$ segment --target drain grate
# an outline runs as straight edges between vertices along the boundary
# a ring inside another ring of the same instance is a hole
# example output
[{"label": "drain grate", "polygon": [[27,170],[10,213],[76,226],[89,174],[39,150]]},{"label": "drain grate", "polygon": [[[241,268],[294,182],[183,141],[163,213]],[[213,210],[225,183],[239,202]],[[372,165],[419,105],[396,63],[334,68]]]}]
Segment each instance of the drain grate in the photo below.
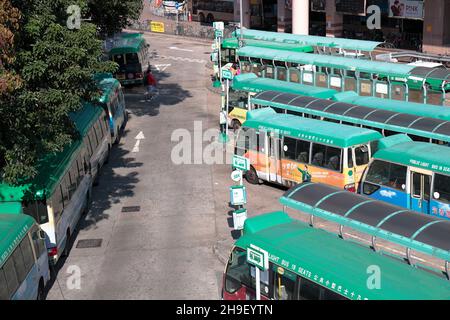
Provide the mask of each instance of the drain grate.
[{"label": "drain grate", "polygon": [[122,207],[122,211],[120,211],[124,213],[133,212],[139,212],[141,208],[139,207],[141,206],[124,206],[126,207]]},{"label": "drain grate", "polygon": [[102,241],[102,239],[82,239],[84,240],[79,240],[76,246],[76,248],[92,248],[101,247]]}]

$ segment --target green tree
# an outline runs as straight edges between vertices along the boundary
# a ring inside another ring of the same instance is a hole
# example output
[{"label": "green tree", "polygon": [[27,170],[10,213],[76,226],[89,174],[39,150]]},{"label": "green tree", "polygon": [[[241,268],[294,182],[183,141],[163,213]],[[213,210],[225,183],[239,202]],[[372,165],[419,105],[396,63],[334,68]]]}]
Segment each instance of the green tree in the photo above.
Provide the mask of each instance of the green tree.
[{"label": "green tree", "polygon": [[143,0],[114,0],[110,1],[98,0],[88,0],[89,14],[93,22],[98,26],[101,37],[104,38],[111,36],[115,33],[119,32],[129,24],[131,20],[136,20],[139,18],[143,8]]},{"label": "green tree", "polygon": [[61,151],[76,135],[69,113],[80,109],[82,100],[89,101],[98,97],[98,91],[92,78],[95,72],[112,72],[117,67],[114,63],[102,60],[102,42],[97,37],[97,26],[91,23],[82,22],[80,29],[70,30],[67,26],[68,14],[67,9],[70,5],[77,4],[85,15],[88,9],[87,0],[31,0],[27,1],[13,0],[12,4],[23,13],[20,22],[21,28],[16,34],[16,59],[10,68],[23,78],[23,85],[15,90],[9,100],[0,99],[0,126],[5,129],[0,137],[1,141],[0,156],[3,160],[1,164],[1,172],[4,182],[15,183],[23,177],[34,177],[36,160],[45,153]]}]

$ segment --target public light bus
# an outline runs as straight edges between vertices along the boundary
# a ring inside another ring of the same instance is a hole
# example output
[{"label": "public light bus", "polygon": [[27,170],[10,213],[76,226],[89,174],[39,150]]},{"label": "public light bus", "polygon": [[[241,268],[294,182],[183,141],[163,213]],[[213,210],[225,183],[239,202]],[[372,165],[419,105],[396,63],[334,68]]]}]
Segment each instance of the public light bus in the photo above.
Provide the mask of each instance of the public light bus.
[{"label": "public light bus", "polygon": [[117,79],[113,78],[111,74],[98,74],[95,76],[102,93],[98,103],[105,109],[109,117],[109,126],[113,143],[117,144],[120,140],[121,133],[126,124],[128,116],[126,109],[125,101],[122,87],[120,83]]},{"label": "public light bus", "polygon": [[[385,136],[389,136],[400,133],[408,134],[414,140],[444,145],[450,143],[450,112],[441,107],[415,104],[401,102],[398,107],[386,99],[386,104],[369,102],[373,107],[361,106],[341,101],[351,101],[355,94],[351,92],[346,92],[335,94],[332,100],[322,99],[300,95],[275,91],[266,91],[255,95],[250,100],[250,109],[256,109],[264,107],[271,107],[278,112],[292,114],[297,116],[318,119],[326,121],[376,130]],[[430,107],[421,109],[421,106]]]},{"label": "public light bus", "polygon": [[380,140],[378,150],[371,160],[367,170],[362,179],[360,192],[372,198],[380,200],[419,212],[442,218],[450,219],[450,151],[448,147],[441,146],[420,142],[414,142],[404,134],[399,136],[393,136]]},{"label": "public light bus", "polygon": [[315,54],[272,49],[266,49],[250,46],[245,46],[237,50],[237,58],[240,64],[241,73],[260,73],[264,77],[335,89],[341,91],[355,90],[360,96],[377,96],[383,98],[443,105],[450,105],[450,71],[444,67],[436,68],[417,67],[412,65],[357,59],[321,54]]},{"label": "public light bus", "polygon": [[114,75],[123,85],[133,84],[143,84],[144,76],[149,60],[149,55],[148,51],[149,45],[144,38],[142,34],[135,33],[133,34],[127,34],[122,36],[114,41],[113,45],[108,54],[110,59],[118,64],[118,70]]},{"label": "public light bus", "polygon": [[247,119],[238,133],[235,148],[235,154],[250,159],[250,169],[246,174],[246,178],[249,183],[256,184],[263,180],[287,186],[291,186],[307,180],[324,183],[355,192],[363,172],[367,166],[372,154],[373,144],[382,137],[380,133],[373,130],[303,118],[292,115],[278,114],[271,107],[247,112]]},{"label": "public light bus", "polygon": [[43,300],[45,287],[50,278],[50,273],[47,252],[45,244],[45,236],[31,216],[12,214],[0,214],[0,300]]},{"label": "public light bus", "polygon": [[[247,250],[257,247],[267,252],[269,263],[268,270],[260,272],[260,284],[261,300],[383,300],[450,299],[450,282],[432,273],[411,266],[403,262],[373,251],[359,244],[344,240],[329,232],[313,228],[304,222],[293,219],[283,212],[274,212],[246,219],[243,234],[234,244],[223,276],[222,299],[227,300],[254,300],[256,295],[256,269],[247,261]],[[368,285],[368,272],[373,265],[379,267],[381,271],[381,287],[374,288]]]},{"label": "public light bus", "polygon": [[81,111],[71,114],[71,118],[75,125],[80,137],[66,146],[62,152],[46,154],[37,162],[37,174],[32,180],[24,178],[25,182],[17,186],[8,185],[4,183],[0,184],[0,204],[1,212],[13,212],[17,214],[25,213],[33,217],[45,232],[47,236],[46,241],[50,263],[54,265],[62,255],[67,255],[69,249],[68,244],[80,217],[83,212],[87,212],[91,197],[92,187],[98,182],[101,166],[108,160],[111,142],[111,137],[108,125],[108,118],[102,108],[85,103]]}]

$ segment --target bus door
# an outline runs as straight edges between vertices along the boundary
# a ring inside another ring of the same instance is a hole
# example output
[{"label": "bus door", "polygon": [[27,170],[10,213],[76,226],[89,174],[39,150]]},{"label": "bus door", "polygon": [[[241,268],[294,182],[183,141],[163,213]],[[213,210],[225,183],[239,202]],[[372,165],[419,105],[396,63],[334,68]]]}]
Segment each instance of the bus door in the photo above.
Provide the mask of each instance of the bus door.
[{"label": "bus door", "polygon": [[415,168],[410,168],[410,182],[411,186],[410,193],[411,208],[412,210],[428,214],[430,211],[430,201],[431,181],[432,173],[428,171]]},{"label": "bus door", "polygon": [[269,159],[268,176],[268,181],[281,183],[281,140],[279,137],[275,136],[273,132],[268,136],[269,146],[268,155]]}]

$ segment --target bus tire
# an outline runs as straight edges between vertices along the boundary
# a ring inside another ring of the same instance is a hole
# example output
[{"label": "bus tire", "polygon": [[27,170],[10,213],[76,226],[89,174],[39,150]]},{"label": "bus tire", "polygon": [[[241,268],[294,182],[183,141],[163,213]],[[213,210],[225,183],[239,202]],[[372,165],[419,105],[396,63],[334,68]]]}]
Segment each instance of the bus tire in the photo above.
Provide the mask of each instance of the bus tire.
[{"label": "bus tire", "polygon": [[70,229],[67,229],[66,234],[66,241],[65,246],[62,253],[62,257],[67,257],[69,255],[69,251],[70,237],[71,236]]},{"label": "bus tire", "polygon": [[233,120],[232,122],[232,126],[234,133],[238,133],[237,132],[240,128],[241,127],[241,123],[237,120]]},{"label": "bus tire", "polygon": [[108,164],[110,159],[111,146],[109,145],[108,144],[108,149],[106,158],[105,159],[104,164]]},{"label": "bus tire", "polygon": [[120,141],[121,137],[121,132],[119,127],[117,127],[117,133],[116,138],[114,142],[115,145],[118,145]]},{"label": "bus tire", "polygon": [[100,177],[100,172],[101,168],[99,163],[97,166],[97,173],[93,183],[93,186],[97,186],[99,185]]},{"label": "bus tire", "polygon": [[39,283],[37,295],[36,300],[41,301],[43,301],[45,298],[45,294],[44,289],[45,291],[43,278],[40,278]]},{"label": "bus tire", "polygon": [[205,17],[203,13],[200,13],[199,16],[199,21],[202,23],[206,22],[205,21]]},{"label": "bus tire", "polygon": [[256,171],[253,166],[250,166],[250,170],[247,171],[245,175],[246,180],[251,184],[256,184],[254,185],[260,184],[260,179],[259,179]]},{"label": "bus tire", "polygon": [[213,23],[214,21],[214,17],[211,13],[207,15],[206,22],[209,23]]}]

